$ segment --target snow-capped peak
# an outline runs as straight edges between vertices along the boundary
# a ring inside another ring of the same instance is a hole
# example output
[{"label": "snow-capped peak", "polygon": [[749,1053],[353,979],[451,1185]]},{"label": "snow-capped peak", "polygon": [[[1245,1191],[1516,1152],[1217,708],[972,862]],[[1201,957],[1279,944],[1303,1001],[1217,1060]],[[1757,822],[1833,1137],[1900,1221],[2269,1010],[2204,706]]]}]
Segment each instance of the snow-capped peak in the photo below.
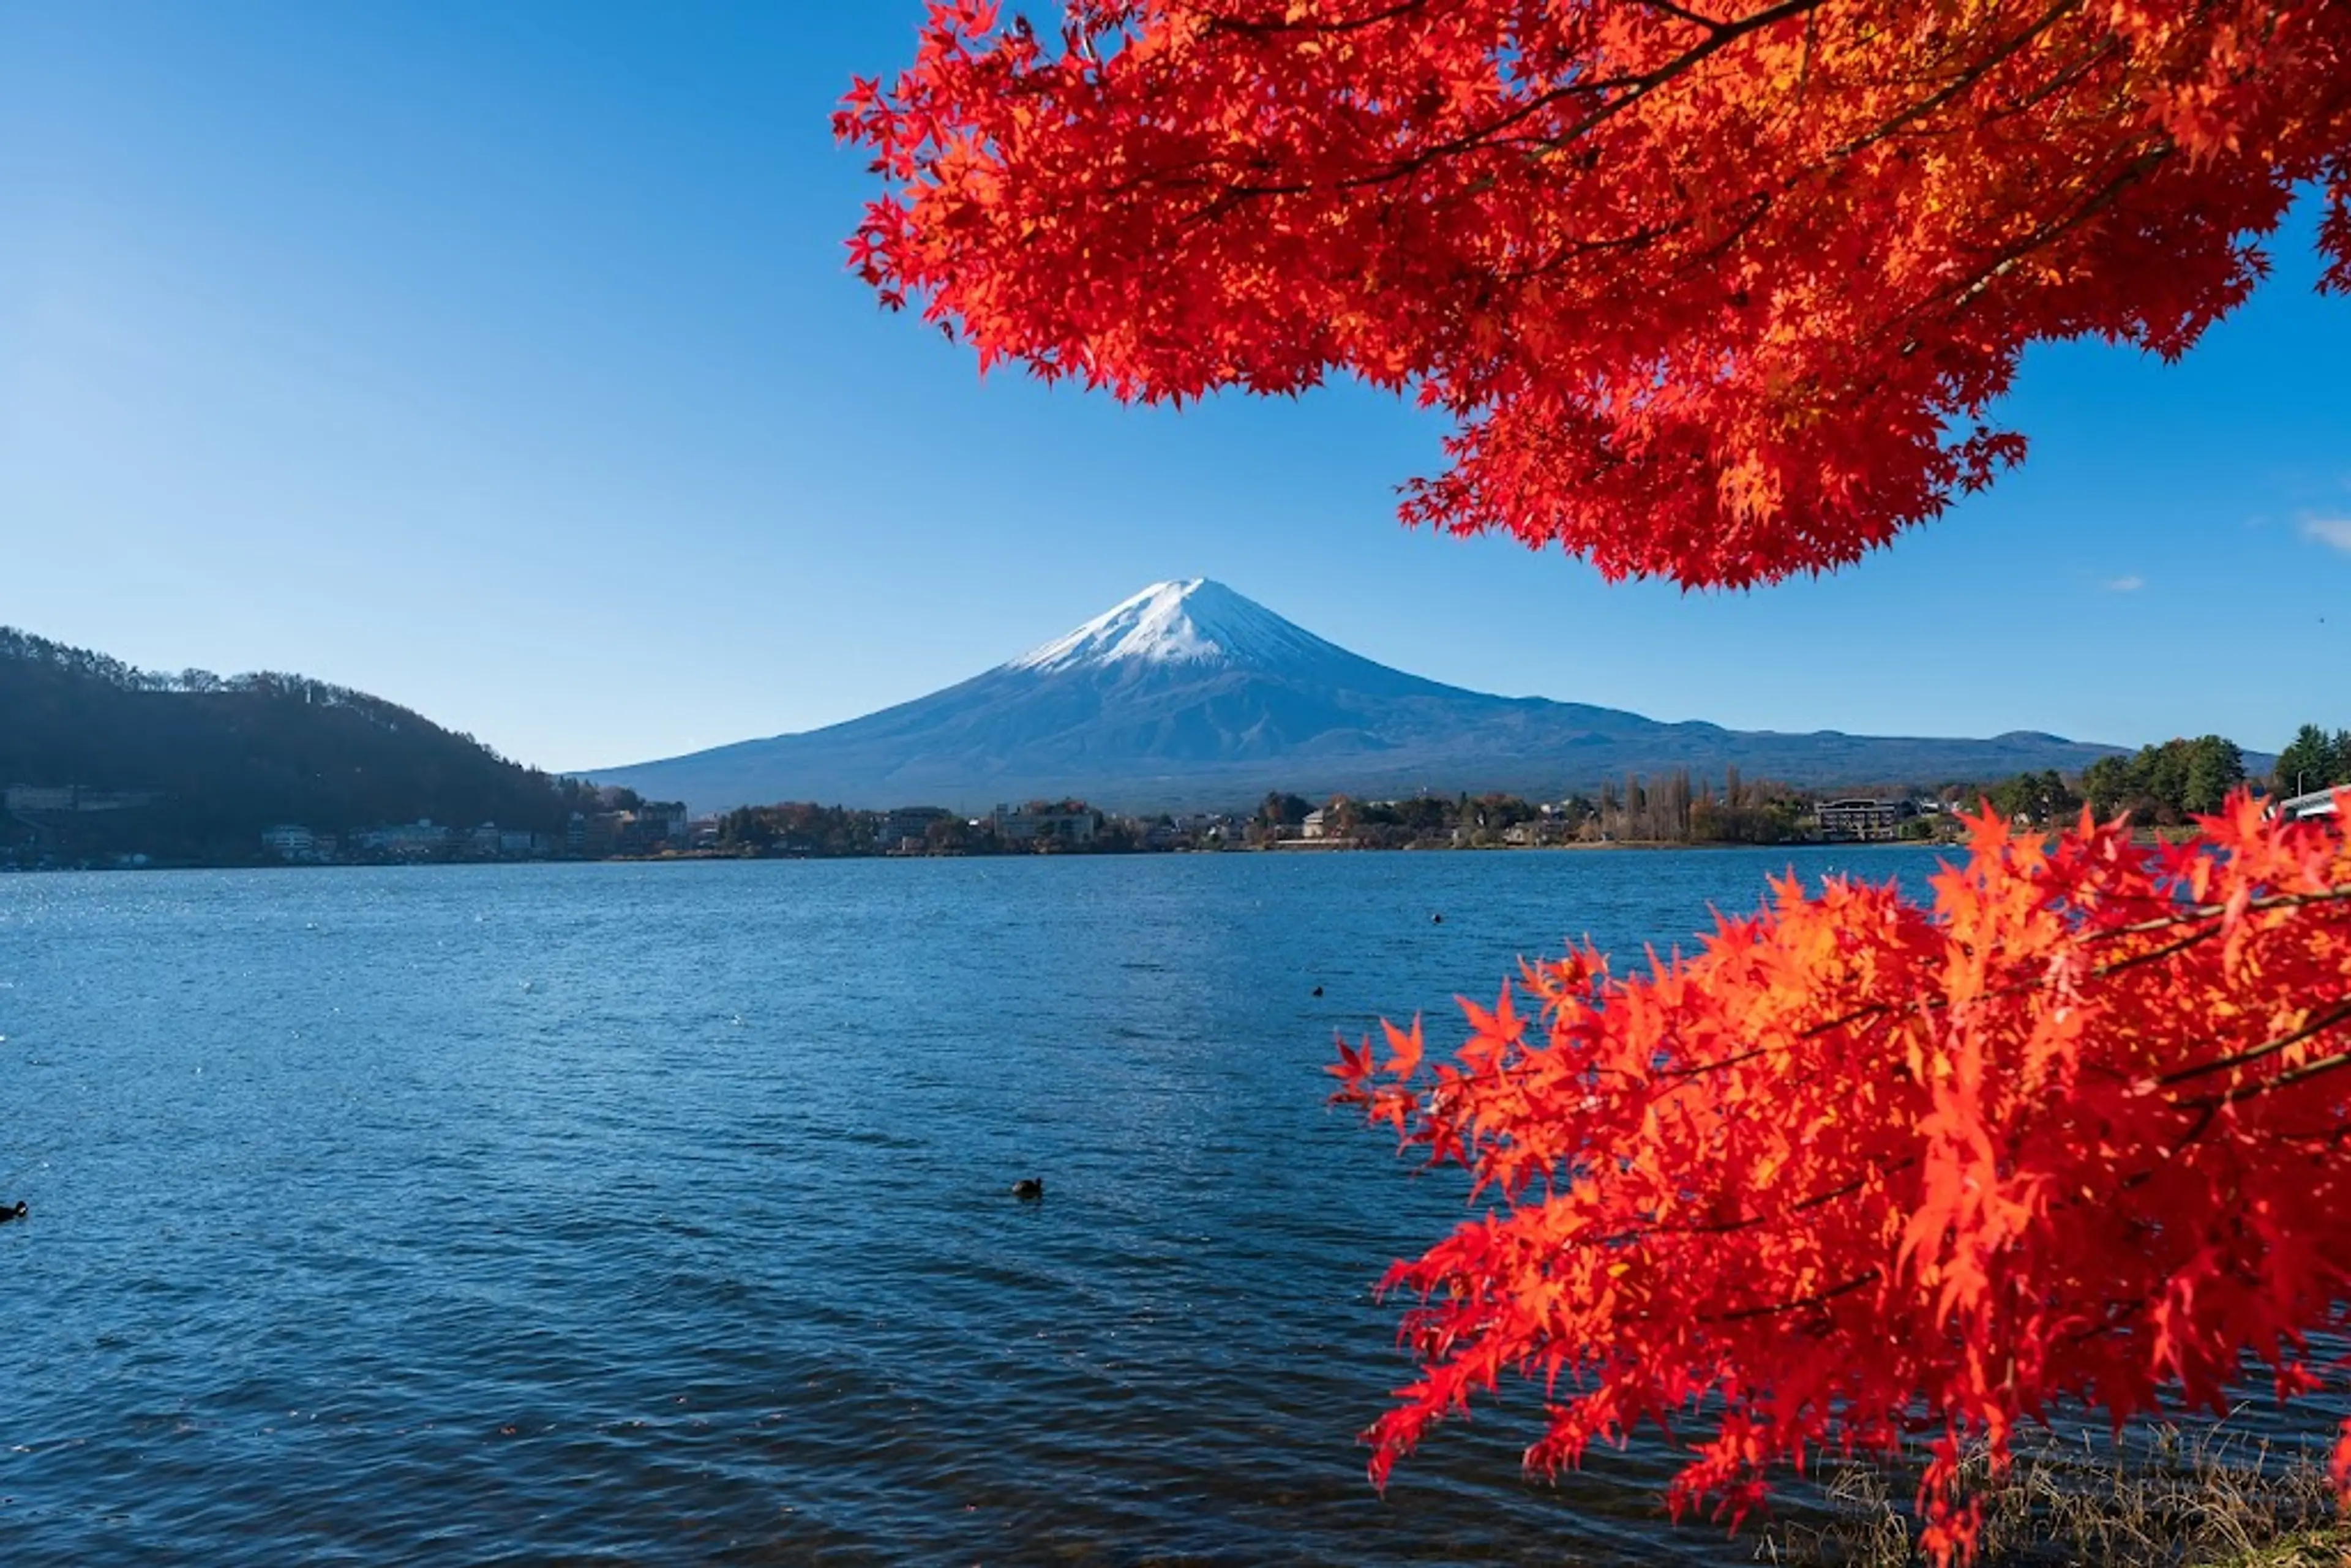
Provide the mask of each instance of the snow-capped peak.
[{"label": "snow-capped peak", "polygon": [[1011,669],[1047,672],[1128,662],[1156,664],[1261,664],[1337,651],[1331,645],[1221,584],[1205,578],[1155,583],[1071,632],[1010,663]]}]

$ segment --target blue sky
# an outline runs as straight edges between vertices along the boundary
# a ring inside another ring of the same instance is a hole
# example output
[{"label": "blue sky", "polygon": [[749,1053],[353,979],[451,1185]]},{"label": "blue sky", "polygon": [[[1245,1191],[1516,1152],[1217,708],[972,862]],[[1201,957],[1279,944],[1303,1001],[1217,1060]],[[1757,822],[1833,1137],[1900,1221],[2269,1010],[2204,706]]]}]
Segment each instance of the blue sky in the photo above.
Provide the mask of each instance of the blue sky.
[{"label": "blue sky", "polygon": [[2178,367],[2092,344],[2032,354],[2010,414],[2034,440],[2027,466],[1855,570],[1740,595],[1605,584],[1576,561],[1400,528],[1392,486],[1433,463],[1439,425],[1378,395],[1343,386],[1301,402],[1144,411],[994,375],[910,319],[884,316],[841,266],[867,176],[830,138],[828,115],[851,73],[891,69],[911,54],[916,0],[837,5],[0,4],[0,621],[155,668],[292,669],[378,692],[546,767],[620,763],[840,720],[946,685],[1043,642],[1155,579],[1210,575],[1366,656],[1455,684],[1755,727],[1959,734],[2030,727],[2131,744],[2212,729],[2273,750],[2304,719],[2351,726],[2351,301],[2316,298],[2307,210],[2275,242],[2273,282]]}]

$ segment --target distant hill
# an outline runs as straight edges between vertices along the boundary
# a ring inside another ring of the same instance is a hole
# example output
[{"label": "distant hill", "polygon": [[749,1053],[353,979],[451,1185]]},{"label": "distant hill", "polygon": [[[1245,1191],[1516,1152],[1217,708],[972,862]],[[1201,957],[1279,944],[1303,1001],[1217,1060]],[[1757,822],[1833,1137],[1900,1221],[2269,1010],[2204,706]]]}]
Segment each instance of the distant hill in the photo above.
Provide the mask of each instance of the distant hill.
[{"label": "distant hill", "polygon": [[792,799],[880,807],[931,802],[972,810],[1031,796],[1075,794],[1108,809],[1137,810],[1246,805],[1275,788],[1317,798],[1342,791],[1369,797],[1494,789],[1548,799],[1635,773],[1655,776],[1679,768],[1718,776],[1726,768],[1802,787],[2000,780],[2028,769],[2075,771],[2118,748],[2025,731],[1974,740],[1735,731],[1707,723],[1663,723],[1622,710],[1536,698],[1510,699],[1441,685],[1383,666],[1317,637],[1223,585],[1199,580],[1156,584],[1035,652],[941,692],[829,728],[740,743],[675,758],[588,770],[590,777],[707,810]]},{"label": "distant hill", "polygon": [[477,742],[377,697],[293,675],[263,674],[224,679],[197,671],[172,677],[140,671],[101,655],[0,627],[0,785],[28,803],[42,792],[78,787],[81,810],[0,811],[0,850],[35,848],[65,861],[140,852],[161,862],[233,863],[260,859],[260,832],[283,822],[334,832],[422,819],[467,826],[489,821],[517,831],[557,832],[590,788],[513,764]]}]

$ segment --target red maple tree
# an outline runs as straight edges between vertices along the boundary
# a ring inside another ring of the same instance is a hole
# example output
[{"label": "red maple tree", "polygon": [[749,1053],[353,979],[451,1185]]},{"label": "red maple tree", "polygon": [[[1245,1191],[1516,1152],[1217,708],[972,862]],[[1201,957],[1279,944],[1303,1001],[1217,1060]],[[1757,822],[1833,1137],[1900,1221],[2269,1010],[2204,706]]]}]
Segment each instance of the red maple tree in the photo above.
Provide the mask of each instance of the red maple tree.
[{"label": "red maple tree", "polygon": [[[1924,1546],[1940,1560],[1971,1548],[1979,1512],[1956,1489],[1960,1443],[1982,1438],[2002,1474],[2011,1431],[2066,1401],[2104,1410],[2117,1427],[2171,1392],[2218,1409],[2249,1354],[2270,1365],[2281,1397],[2321,1385],[2306,1336],[2345,1327],[2351,1270],[2351,844],[2334,823],[2272,821],[2241,792],[2195,843],[2146,851],[2120,823],[2084,822],[2049,844],[1984,816],[1965,864],[1936,877],[1931,911],[1906,903],[1892,887],[1834,880],[1813,898],[1792,878],[1759,916],[1721,922],[1698,957],[1620,980],[1590,951],[1528,968],[1529,1019],[1507,986],[1453,1061],[1425,1069],[1418,1029],[1341,1052],[1342,1093],[1438,1161],[1458,1161],[1499,1206],[1385,1281],[1419,1299],[1404,1333],[1425,1370],[1371,1433],[1375,1479],[1439,1420],[1512,1371],[1542,1378],[1555,1401],[1528,1464],[1553,1469],[1640,1425],[1712,1427],[1672,1486],[1673,1511],[1711,1497],[1736,1519],[1761,1499],[1768,1469],[1824,1449],[1890,1456],[1923,1430],[1933,1441],[1919,1495]],[[2335,1469],[2351,1484],[2351,1427]]]},{"label": "red maple tree", "polygon": [[979,352],[1144,400],[1192,398],[1222,387],[1292,393],[1338,371],[1416,395],[1457,420],[1445,473],[1408,486],[1407,518],[1565,546],[1607,572],[1739,585],[1851,561],[2022,455],[2022,439],[1987,422],[2027,342],[2095,333],[2175,356],[2251,289],[2265,265],[2254,239],[2276,225],[2299,183],[2325,183],[2330,286],[2351,286],[2351,8],[2330,0],[1078,0],[1056,47],[983,0],[934,0],[914,65],[893,81],[858,81],[836,123],[888,182],[852,242],[854,262],[893,305],[915,300]]},{"label": "red maple tree", "polygon": [[[1071,0],[1057,41],[981,0],[933,0],[912,68],[852,86],[836,129],[872,151],[885,186],[852,243],[853,263],[893,306],[914,305],[979,353],[1143,401],[1304,390],[1335,371],[1411,394],[1455,420],[1444,472],[1406,486],[1406,519],[1563,546],[1605,572],[1737,587],[1848,563],[2022,456],[2022,438],[1989,422],[2028,343],[2092,333],[2177,356],[2262,277],[2260,246],[2301,187],[2323,189],[2326,287],[2351,289],[2351,4],[2344,0]],[[2269,821],[2240,796],[2195,844],[2150,853],[2090,820],[2048,846],[1980,821],[1969,862],[1938,880],[1931,912],[1851,883],[1722,925],[1698,959],[1618,980],[1589,952],[1527,970],[1533,1019],[1504,995],[1453,1062],[1422,1072],[1417,1029],[1375,1070],[1369,1047],[1344,1051],[1342,1091],[1438,1159],[1465,1163],[1496,1206],[1389,1281],[1422,1298],[1405,1330],[1425,1373],[1372,1433],[1378,1476],[1436,1420],[1512,1370],[1542,1376],[1560,1400],[1529,1462],[1555,1467],[1644,1421],[1709,1424],[1671,1499],[1751,1508],[1771,1468],[1827,1446],[1888,1454],[1923,1429],[1935,1442],[1920,1496],[1924,1545],[1940,1560],[1970,1553],[1978,1513],[1956,1488],[1959,1444],[1983,1438],[2000,1466],[2012,1427],[2071,1399],[2124,1419],[2171,1393],[2210,1402],[2252,1353],[2290,1395],[2314,1382],[2304,1336],[2342,1323],[2351,1236],[2351,860],[2340,828]],[[2351,1495],[2351,1429],[2335,1469]]]}]

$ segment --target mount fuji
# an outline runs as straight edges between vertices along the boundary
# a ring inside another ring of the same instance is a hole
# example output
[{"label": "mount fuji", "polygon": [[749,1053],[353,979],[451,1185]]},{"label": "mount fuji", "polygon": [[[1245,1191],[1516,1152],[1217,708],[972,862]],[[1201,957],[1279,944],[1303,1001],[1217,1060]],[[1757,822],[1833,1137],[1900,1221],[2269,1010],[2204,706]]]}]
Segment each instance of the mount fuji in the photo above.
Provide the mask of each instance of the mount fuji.
[{"label": "mount fuji", "polygon": [[955,686],[843,724],[587,774],[702,811],[793,799],[880,808],[925,802],[976,811],[994,802],[1074,794],[1097,806],[1129,810],[1240,807],[1278,788],[1310,797],[1499,789],[1547,798],[1630,773],[1654,774],[1685,767],[1704,776],[1735,765],[1750,776],[1812,786],[1999,779],[2026,769],[2075,769],[2116,748],[2022,731],[1978,740],[1731,731],[1708,723],[1664,723],[1608,707],[1475,693],[1395,671],[1317,637],[1220,583],[1196,580],[1157,583],[1045,645]]}]

